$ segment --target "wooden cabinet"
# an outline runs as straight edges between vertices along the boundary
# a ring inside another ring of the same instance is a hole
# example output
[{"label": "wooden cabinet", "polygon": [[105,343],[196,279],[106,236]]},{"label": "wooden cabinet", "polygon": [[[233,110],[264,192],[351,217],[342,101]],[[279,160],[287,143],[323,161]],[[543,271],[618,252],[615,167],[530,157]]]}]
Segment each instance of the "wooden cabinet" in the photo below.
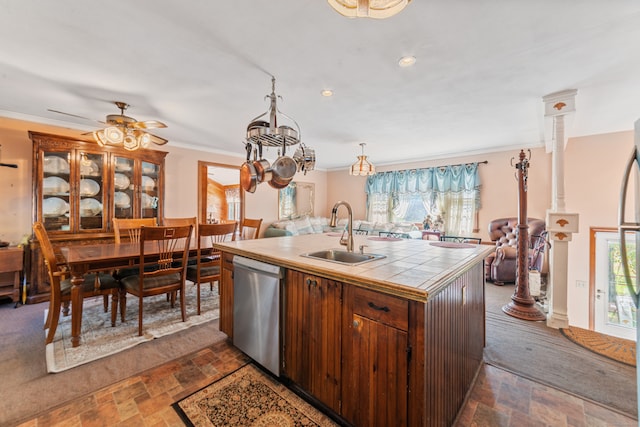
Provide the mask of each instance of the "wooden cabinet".
[{"label": "wooden cabinet", "polygon": [[[112,218],[136,218],[153,217],[162,218],[164,194],[164,164],[166,152],[143,149],[131,152],[119,147],[99,147],[94,141],[30,132],[30,137],[33,143],[33,221],[42,221],[51,239],[56,246],[74,244],[89,244],[113,238],[112,227]],[[38,302],[48,299],[49,290],[46,272],[37,242],[33,241],[31,249],[31,269],[28,273],[30,302]]]},{"label": "wooden cabinet", "polygon": [[0,297],[10,297],[12,301],[17,304],[20,299],[20,274],[23,269],[23,249],[19,247],[9,247],[0,249]]},{"label": "wooden cabinet", "polygon": [[220,310],[219,329],[227,335],[231,339],[233,339],[233,315],[234,293],[233,264],[233,255],[228,253],[222,253],[221,278],[219,285]]},{"label": "wooden cabinet", "polygon": [[[473,264],[430,292],[425,302],[396,295],[391,288],[388,293],[350,282],[348,277],[341,281],[293,270],[287,270],[282,297],[282,376],[286,383],[309,398],[314,405],[322,407],[346,425],[363,426],[448,426],[453,424],[482,362],[484,343],[484,286],[483,257],[478,257]],[[223,274],[221,293],[220,325],[233,323],[233,295],[227,303],[229,289],[233,288],[230,266]]]},{"label": "wooden cabinet", "polygon": [[410,348],[408,335],[409,313],[407,300],[389,296],[350,285],[345,292],[345,319],[343,333],[343,386],[342,404],[342,416],[353,425],[382,426],[407,426],[408,408],[407,404]]},{"label": "wooden cabinet", "polygon": [[340,410],[341,363],[342,283],[288,269],[284,289],[284,334],[283,375],[338,414]]}]

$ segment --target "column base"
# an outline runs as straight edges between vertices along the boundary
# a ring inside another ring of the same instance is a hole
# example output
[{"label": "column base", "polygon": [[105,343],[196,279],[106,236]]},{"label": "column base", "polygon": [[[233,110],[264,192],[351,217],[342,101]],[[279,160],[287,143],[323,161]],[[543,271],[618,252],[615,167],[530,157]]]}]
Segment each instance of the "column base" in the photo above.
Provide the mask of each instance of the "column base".
[{"label": "column base", "polygon": [[542,321],[546,319],[545,314],[540,311],[535,305],[524,304],[520,304],[512,299],[512,302],[502,307],[502,311],[509,315],[523,320],[536,321]]},{"label": "column base", "polygon": [[566,315],[550,314],[547,319],[547,326],[550,327],[557,329],[566,328],[570,327],[569,326],[568,322],[568,318]]}]

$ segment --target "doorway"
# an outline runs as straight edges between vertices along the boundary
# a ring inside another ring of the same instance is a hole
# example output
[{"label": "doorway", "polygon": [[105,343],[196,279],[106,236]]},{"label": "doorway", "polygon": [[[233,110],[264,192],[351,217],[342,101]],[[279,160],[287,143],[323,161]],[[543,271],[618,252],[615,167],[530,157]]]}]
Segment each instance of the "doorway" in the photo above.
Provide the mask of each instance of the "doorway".
[{"label": "doorway", "polygon": [[230,221],[235,221],[240,222],[244,215],[244,192],[240,185],[240,168],[237,166],[210,162],[198,161],[198,215],[200,223],[214,223]]},{"label": "doorway", "polygon": [[[591,229],[591,257],[594,304],[593,310],[594,322],[594,330],[604,334],[636,341],[637,311],[632,298],[627,287],[622,268],[621,255],[620,234],[614,229]],[[629,233],[626,243],[632,281],[635,281],[636,270],[635,255],[636,250],[635,237],[633,233]]]}]

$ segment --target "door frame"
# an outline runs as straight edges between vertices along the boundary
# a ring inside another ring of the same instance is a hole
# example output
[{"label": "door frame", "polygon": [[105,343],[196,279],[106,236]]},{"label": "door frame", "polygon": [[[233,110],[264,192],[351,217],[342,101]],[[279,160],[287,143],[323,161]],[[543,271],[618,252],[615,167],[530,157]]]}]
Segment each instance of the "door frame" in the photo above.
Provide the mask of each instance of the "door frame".
[{"label": "door frame", "polygon": [[207,219],[206,217],[207,203],[208,167],[214,167],[238,170],[238,183],[240,186],[240,224],[244,218],[245,202],[245,192],[240,183],[240,167],[235,165],[226,164],[222,163],[210,162],[199,160],[198,163],[198,219],[199,223],[205,223]]},{"label": "door frame", "polygon": [[617,227],[590,227],[589,242],[589,311],[589,329],[595,331],[596,331],[596,302],[597,304],[596,295],[596,260],[597,256],[596,241],[596,233],[611,233],[618,234],[619,231]]}]

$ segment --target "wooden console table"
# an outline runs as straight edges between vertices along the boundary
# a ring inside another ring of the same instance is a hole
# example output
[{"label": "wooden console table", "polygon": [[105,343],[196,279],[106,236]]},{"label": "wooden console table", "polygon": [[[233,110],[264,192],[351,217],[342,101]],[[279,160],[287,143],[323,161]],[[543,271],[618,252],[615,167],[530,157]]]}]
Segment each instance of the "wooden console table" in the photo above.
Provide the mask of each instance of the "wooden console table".
[{"label": "wooden console table", "polygon": [[20,274],[23,269],[23,249],[20,247],[10,247],[0,249],[0,297],[11,297],[12,301],[18,305],[20,298]]}]

